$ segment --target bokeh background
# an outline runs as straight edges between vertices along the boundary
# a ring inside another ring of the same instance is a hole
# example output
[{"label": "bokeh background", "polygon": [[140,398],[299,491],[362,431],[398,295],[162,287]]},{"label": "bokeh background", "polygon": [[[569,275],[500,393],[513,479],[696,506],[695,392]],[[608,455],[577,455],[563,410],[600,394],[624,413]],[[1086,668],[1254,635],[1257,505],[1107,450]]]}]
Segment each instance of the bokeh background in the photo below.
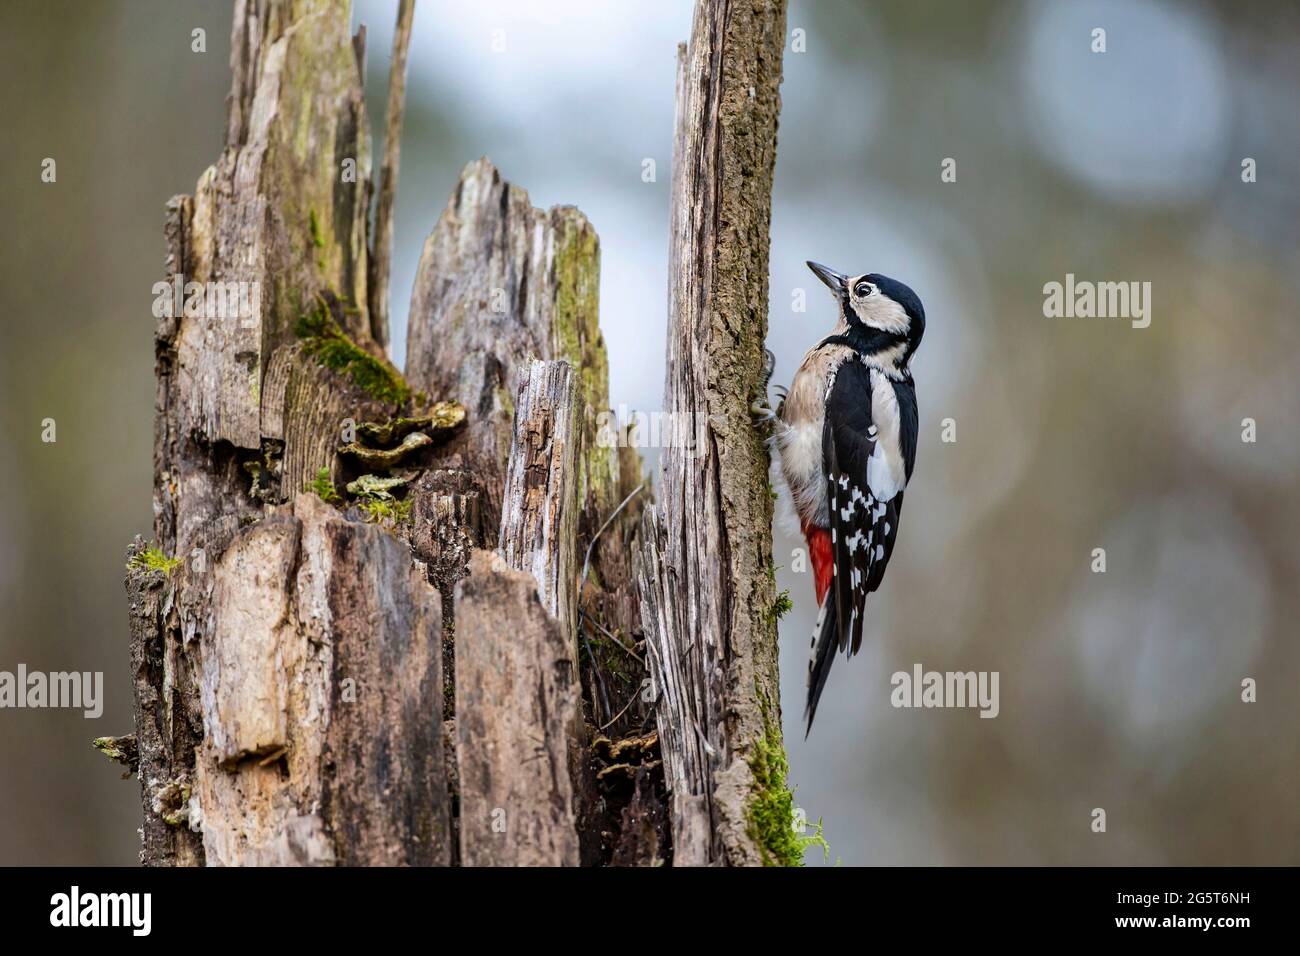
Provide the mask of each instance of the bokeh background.
[{"label": "bokeh background", "polygon": [[[835,667],[811,739],[800,728],[806,648],[814,614],[810,575],[796,573],[798,539],[779,527],[774,548],[795,607],[781,625],[785,725],[795,796],[844,863],[1294,864],[1300,861],[1300,497],[1300,330],[1297,323],[1300,222],[1300,6],[1259,2],[965,2],[793,0],[787,26],[803,31],[803,53],[787,45],[772,227],[770,342],[783,383],[834,315],[803,261],[812,257],[848,272],[882,271],[912,285],[926,304],[929,331],[915,363],[923,435],[897,550],[883,589],[871,602],[864,653]],[[0,13],[0,501],[0,668],[104,671],[107,702],[97,722],[70,711],[0,711],[0,863],[133,864],[138,846],[138,787],[89,747],[90,738],[131,729],[123,550],[133,535],[151,530],[152,284],[162,277],[164,201],[192,187],[220,150],[232,4],[213,0],[6,0]],[[689,35],[689,2],[419,2],[411,58],[392,285],[396,360],[403,361],[405,311],[419,251],[464,163],[485,153],[539,205],[576,203],[602,236],[602,308],[614,404],[653,412],[661,406],[675,45]],[[1001,714],[891,708],[889,676],[918,662],[929,669],[999,671]],[[1044,318],[1042,286],[1069,273],[1086,280],[1152,282],[1152,326],[1133,330],[1125,320]],[[355,18],[368,24],[371,122],[381,118],[395,2],[359,0]],[[57,159],[57,184],[40,183],[42,158]],[[58,443],[40,442],[43,418],[57,419]],[[1107,573],[1091,573],[1092,549],[1106,548]],[[207,53],[191,53],[191,30],[206,29]],[[1107,810],[1107,833],[1090,832],[1094,807]],[[1093,28],[1107,30],[1107,53],[1091,53]],[[1240,701],[1246,677],[1258,680],[1258,703]],[[957,182],[940,182],[943,159],[956,159]],[[1257,182],[1241,181],[1244,157],[1257,161]],[[1257,442],[1242,442],[1242,419],[1257,421]],[[954,419],[957,441],[940,441],[943,420]],[[642,181],[643,160],[655,160],[656,182]]]}]

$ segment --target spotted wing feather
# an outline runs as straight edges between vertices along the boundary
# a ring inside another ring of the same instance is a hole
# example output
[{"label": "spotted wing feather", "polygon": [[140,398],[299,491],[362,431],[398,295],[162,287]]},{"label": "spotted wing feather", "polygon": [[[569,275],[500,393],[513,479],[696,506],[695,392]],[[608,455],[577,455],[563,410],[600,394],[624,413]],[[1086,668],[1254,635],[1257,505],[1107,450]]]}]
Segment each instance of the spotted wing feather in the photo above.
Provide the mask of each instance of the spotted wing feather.
[{"label": "spotted wing feather", "polygon": [[831,588],[821,614],[810,665],[807,716],[809,729],[837,648],[852,657],[861,647],[866,595],[879,588],[896,539],[903,496],[901,489],[887,501],[880,501],[868,481],[868,463],[876,450],[878,429],[873,420],[872,369],[851,359],[839,365],[828,391],[823,438],[823,461],[826,470],[827,500],[834,564]]}]

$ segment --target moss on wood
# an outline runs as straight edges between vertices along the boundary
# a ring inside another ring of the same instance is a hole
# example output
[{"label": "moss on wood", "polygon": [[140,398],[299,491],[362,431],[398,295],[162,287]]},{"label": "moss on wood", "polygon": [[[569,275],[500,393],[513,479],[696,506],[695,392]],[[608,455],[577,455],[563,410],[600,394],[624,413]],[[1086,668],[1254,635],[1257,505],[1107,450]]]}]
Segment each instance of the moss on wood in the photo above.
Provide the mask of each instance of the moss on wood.
[{"label": "moss on wood", "polygon": [[347,375],[359,389],[379,401],[400,406],[410,399],[411,391],[400,373],[390,364],[364,350],[345,334],[322,300],[313,311],[300,317],[294,332],[301,339],[304,353],[316,359],[319,364]]},{"label": "moss on wood", "polygon": [[829,847],[823,835],[823,825],[819,819],[812,835],[803,835],[796,828],[793,793],[787,785],[788,767],[780,726],[764,712],[764,734],[756,740],[747,760],[753,775],[754,783],[747,809],[748,833],[757,845],[765,866],[803,866],[804,851],[811,846],[821,846],[825,855],[829,855]]},{"label": "moss on wood", "polygon": [[327,503],[334,504],[342,500],[333,483],[330,476],[330,469],[326,467],[319,470],[313,480],[307,483],[304,490],[315,494]]},{"label": "moss on wood", "polygon": [[127,563],[127,571],[159,571],[165,574],[171,574],[182,562],[181,558],[169,557],[156,544],[150,543],[141,551],[130,558]]}]

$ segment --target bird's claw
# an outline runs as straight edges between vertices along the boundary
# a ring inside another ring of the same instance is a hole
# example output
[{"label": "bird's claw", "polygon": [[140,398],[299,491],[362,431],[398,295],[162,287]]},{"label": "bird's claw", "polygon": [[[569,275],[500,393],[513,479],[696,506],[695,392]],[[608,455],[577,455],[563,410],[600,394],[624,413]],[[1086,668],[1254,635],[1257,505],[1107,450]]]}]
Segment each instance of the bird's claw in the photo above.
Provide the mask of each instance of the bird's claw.
[{"label": "bird's claw", "polygon": [[764,359],[759,378],[758,387],[759,392],[765,393],[775,368],[775,355],[771,350],[764,348]]},{"label": "bird's claw", "polygon": [[772,409],[767,394],[768,385],[771,379],[775,366],[775,354],[771,351],[764,348],[764,358],[757,386],[759,396],[751,403],[750,412],[756,426],[762,426],[770,423],[777,418],[777,413]]}]

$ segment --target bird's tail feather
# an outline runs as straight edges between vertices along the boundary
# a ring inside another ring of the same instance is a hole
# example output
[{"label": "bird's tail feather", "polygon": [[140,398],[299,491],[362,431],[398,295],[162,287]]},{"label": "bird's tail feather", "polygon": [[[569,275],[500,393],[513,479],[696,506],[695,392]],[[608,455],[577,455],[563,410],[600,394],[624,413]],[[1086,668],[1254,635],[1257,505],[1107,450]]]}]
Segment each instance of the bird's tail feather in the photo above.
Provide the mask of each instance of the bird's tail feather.
[{"label": "bird's tail feather", "polygon": [[806,727],[805,737],[810,733],[818,703],[830,671],[839,642],[836,604],[832,598],[823,602],[818,618],[809,665],[807,702],[805,711]]}]

